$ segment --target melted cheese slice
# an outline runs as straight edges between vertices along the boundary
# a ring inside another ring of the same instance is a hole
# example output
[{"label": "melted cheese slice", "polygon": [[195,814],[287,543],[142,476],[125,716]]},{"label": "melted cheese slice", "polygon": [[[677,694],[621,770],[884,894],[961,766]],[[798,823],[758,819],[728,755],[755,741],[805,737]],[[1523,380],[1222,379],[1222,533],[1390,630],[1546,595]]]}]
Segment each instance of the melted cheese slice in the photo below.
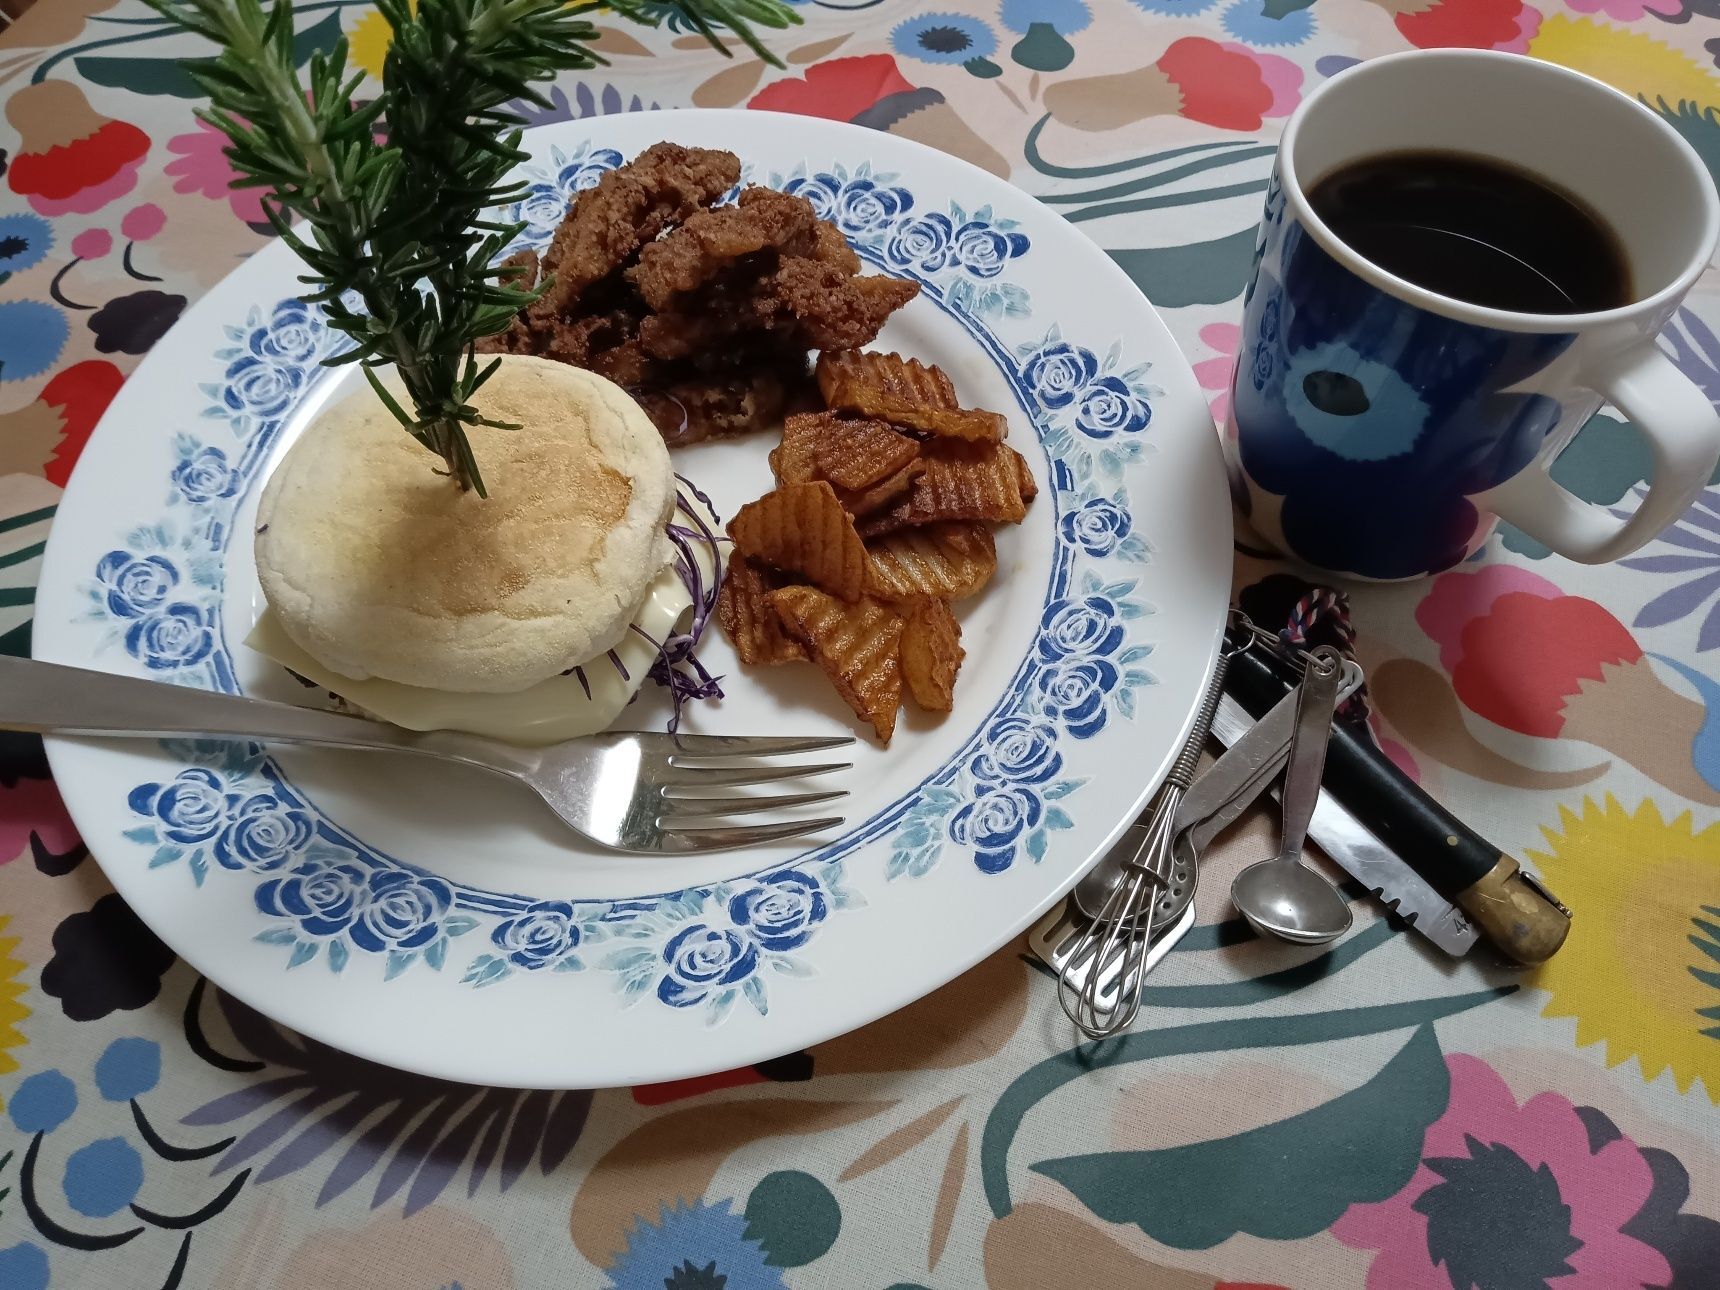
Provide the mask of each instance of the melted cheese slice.
[{"label": "melted cheese slice", "polygon": [[[413,730],[453,729],[524,744],[543,745],[600,732],[614,722],[644,682],[659,650],[637,632],[627,631],[612,652],[626,670],[627,680],[608,656],[599,656],[582,667],[590,693],[575,675],[556,676],[514,693],[463,693],[435,690],[378,678],[356,680],[330,670],[293,642],[267,608],[244,642],[247,646],[382,720]],[[671,564],[650,584],[633,623],[653,641],[667,640],[692,604],[692,596]],[[705,551],[698,552],[707,586],[713,575]]]}]

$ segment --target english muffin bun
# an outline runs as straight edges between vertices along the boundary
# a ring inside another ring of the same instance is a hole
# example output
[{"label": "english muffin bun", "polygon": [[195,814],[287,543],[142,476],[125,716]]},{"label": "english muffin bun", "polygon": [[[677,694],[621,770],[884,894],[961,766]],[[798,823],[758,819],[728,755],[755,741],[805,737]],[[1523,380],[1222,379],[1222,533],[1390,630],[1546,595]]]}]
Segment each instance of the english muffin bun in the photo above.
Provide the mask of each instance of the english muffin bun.
[{"label": "english muffin bun", "polygon": [[[664,527],[675,507],[675,481],[667,449],[646,414],[620,388],[596,374],[535,357],[507,356],[473,401],[486,416],[521,426],[516,431],[472,426],[467,432],[490,497],[461,492],[434,471],[440,460],[410,437],[367,385],[316,418],[273,472],[261,498],[255,541],[256,566],[265,595],[287,637],[332,671],[355,680],[376,677],[434,690],[483,693],[517,692],[591,659],[619,643],[651,585],[674,555]],[[406,401],[396,377],[390,391]]]}]

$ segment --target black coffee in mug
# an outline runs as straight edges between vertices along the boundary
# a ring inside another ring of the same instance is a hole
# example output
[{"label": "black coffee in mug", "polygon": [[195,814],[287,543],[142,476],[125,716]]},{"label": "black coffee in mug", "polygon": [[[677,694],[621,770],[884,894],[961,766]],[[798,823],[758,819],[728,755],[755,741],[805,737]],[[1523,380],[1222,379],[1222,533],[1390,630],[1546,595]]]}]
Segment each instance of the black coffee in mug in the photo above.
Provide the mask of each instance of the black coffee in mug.
[{"label": "black coffee in mug", "polygon": [[1380,268],[1439,295],[1480,306],[1523,313],[1555,315],[1595,312],[1621,307],[1631,300],[1630,272],[1620,240],[1583,201],[1525,170],[1495,160],[1449,152],[1405,151],[1351,161],[1315,183],[1307,196],[1311,206],[1338,239]]}]

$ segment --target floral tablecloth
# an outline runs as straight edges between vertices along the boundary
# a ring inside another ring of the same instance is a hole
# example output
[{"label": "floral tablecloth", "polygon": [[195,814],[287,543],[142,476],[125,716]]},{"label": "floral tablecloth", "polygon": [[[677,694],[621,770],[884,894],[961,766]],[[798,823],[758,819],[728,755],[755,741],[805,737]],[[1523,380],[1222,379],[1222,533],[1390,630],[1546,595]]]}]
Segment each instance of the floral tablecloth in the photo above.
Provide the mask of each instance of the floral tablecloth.
[{"label": "floral tablecloth", "polygon": [[[1565,951],[1531,974],[1442,960],[1368,906],[1340,945],[1297,952],[1258,942],[1223,907],[1230,869],[1267,848],[1275,826],[1259,815],[1214,854],[1198,928],[1154,976],[1141,1028],[1098,1064],[1081,1059],[1047,978],[1014,946],[904,1012],[812,1050],[702,1080],[596,1093],[472,1089],[385,1070],[282,1030],[195,976],[115,896],[66,817],[36,739],[0,734],[0,1288],[114,1287],[732,1290],[773,1287],[1162,1286],[1698,1288],[1720,1281],[1720,491],[1637,556],[1600,570],[1568,564],[1507,530],[1472,564],[1428,582],[1351,593],[1377,734],[1391,755],[1492,839],[1538,866],[1578,917]],[[1409,47],[1456,45],[1516,50],[1596,74],[1653,106],[1720,172],[1720,8],[1704,0],[1097,0],[818,0],[775,42],[790,70],[713,54],[694,33],[602,23],[607,67],[560,83],[545,121],[686,104],[809,113],[906,135],[957,154],[1043,197],[1101,243],[1164,312],[1222,419],[1258,205],[1278,128],[1306,91],[1358,59]],[[96,421],[130,371],[188,305],[269,236],[254,194],[231,191],[218,137],[192,117],[198,94],[175,59],[197,50],[131,0],[8,0],[0,52],[0,650],[28,653],[33,584],[61,490]],[[1554,473],[1590,501],[1629,505],[1650,464],[1641,441],[1604,414],[1577,439]],[[388,28],[365,0],[313,0],[298,7],[302,55],[345,35],[360,66],[378,69]],[[1720,403],[1720,295],[1701,287],[1662,340],[1677,363]],[[1236,593],[1259,621],[1281,620],[1308,588],[1291,573],[1239,547]]]}]

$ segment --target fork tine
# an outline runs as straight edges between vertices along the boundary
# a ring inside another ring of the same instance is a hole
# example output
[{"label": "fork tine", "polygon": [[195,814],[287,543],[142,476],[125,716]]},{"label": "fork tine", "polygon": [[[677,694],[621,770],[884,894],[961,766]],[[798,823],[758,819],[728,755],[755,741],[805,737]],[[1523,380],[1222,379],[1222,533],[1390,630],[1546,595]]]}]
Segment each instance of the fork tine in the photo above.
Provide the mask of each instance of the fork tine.
[{"label": "fork tine", "polygon": [[679,734],[671,737],[677,746],[668,756],[718,757],[737,756],[775,756],[818,751],[845,746],[855,742],[854,736],[798,737],[761,737]]},{"label": "fork tine", "polygon": [[851,763],[761,767],[681,767],[671,763],[652,773],[650,777],[662,789],[674,787],[730,787],[760,784],[795,778],[827,774],[850,769]]},{"label": "fork tine", "polygon": [[776,809],[786,810],[846,796],[847,790],[830,791],[761,797],[703,798],[684,797],[672,799],[675,814],[660,819],[659,828],[673,829],[727,816],[753,814]]},{"label": "fork tine", "polygon": [[690,829],[679,828],[663,830],[664,843],[672,844],[672,849],[685,852],[710,851],[741,848],[765,842],[787,840],[842,824],[844,817],[826,817],[809,820],[785,822],[765,825]]}]

